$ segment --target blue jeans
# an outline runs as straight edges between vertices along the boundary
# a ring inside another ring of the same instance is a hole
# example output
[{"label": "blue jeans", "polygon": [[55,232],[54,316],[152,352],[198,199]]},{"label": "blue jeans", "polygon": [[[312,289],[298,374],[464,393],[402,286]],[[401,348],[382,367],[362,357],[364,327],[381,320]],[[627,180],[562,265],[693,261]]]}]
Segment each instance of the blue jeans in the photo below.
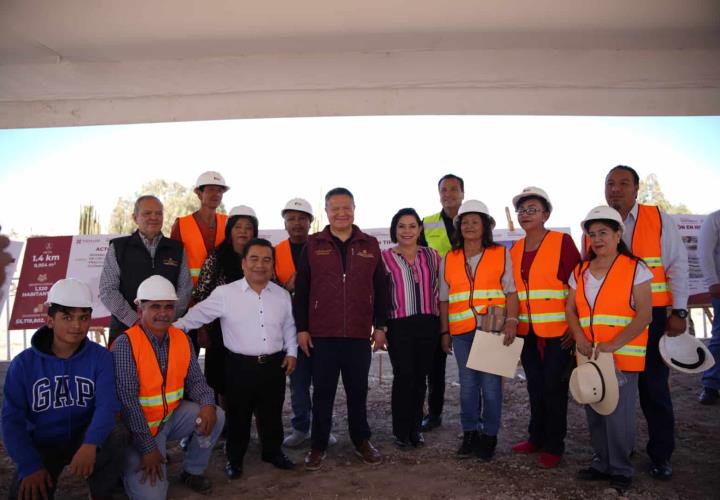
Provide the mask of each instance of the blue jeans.
[{"label": "blue jeans", "polygon": [[[458,372],[460,383],[460,390],[461,424],[464,432],[479,430],[489,436],[497,436],[500,426],[502,403],[502,381],[500,376],[474,370],[466,367],[467,362],[475,333],[471,333],[452,336],[452,347],[458,366]],[[482,419],[479,410],[479,404],[482,397]]]},{"label": "blue jeans", "polygon": [[720,390],[720,298],[712,298],[713,314],[712,333],[712,337],[709,343],[708,347],[715,360],[715,365],[706,371],[704,373],[702,380],[704,387]]},{"label": "blue jeans", "polygon": [[[168,483],[166,465],[162,466],[164,479],[156,481],[154,487],[150,483],[150,477],[142,483],[141,457],[135,446],[129,446],[127,452],[123,480],[126,493],[131,500],[163,500],[167,498]],[[167,441],[175,441],[188,436],[194,432],[196,419],[200,408],[198,404],[184,399],[155,437],[156,445],[161,454],[165,457]],[[191,474],[198,475],[204,473],[209,462],[212,450],[222,431],[225,419],[225,415],[222,409],[216,408],[217,420],[210,437],[213,445],[205,449],[200,447],[197,439],[190,439],[183,463],[183,470]]]},{"label": "blue jeans", "polygon": [[291,405],[293,413],[293,416],[291,420],[292,428],[300,432],[307,433],[310,431],[312,404],[310,393],[312,370],[311,359],[306,356],[300,349],[298,349],[297,360],[295,371],[290,376]]}]

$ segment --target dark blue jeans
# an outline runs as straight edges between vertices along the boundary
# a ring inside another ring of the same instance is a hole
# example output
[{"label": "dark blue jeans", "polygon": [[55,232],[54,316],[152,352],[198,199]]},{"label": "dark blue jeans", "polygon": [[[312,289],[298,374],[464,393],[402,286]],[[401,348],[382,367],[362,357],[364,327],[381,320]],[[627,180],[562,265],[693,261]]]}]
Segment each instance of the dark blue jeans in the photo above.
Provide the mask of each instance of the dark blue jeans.
[{"label": "dark blue jeans", "polygon": [[292,428],[300,432],[307,433],[310,431],[312,408],[312,402],[310,393],[310,389],[312,380],[312,368],[311,359],[306,356],[300,348],[298,351],[296,369],[290,376],[291,404],[293,415],[291,420]]},{"label": "dark blue jeans", "polygon": [[703,386],[712,389],[720,390],[720,298],[712,298],[713,312],[712,337],[708,346],[715,360],[715,365],[705,372],[702,379]]}]

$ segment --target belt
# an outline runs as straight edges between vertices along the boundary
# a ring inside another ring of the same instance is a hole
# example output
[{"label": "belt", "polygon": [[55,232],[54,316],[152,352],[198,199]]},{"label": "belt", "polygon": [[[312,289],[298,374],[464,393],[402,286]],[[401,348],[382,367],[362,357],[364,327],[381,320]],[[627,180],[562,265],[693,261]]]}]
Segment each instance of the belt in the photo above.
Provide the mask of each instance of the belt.
[{"label": "belt", "polygon": [[273,354],[253,355],[247,355],[231,352],[233,351],[228,351],[229,355],[236,358],[241,361],[248,362],[254,364],[263,365],[271,362],[277,360],[282,360],[285,356],[285,351],[279,351]]}]

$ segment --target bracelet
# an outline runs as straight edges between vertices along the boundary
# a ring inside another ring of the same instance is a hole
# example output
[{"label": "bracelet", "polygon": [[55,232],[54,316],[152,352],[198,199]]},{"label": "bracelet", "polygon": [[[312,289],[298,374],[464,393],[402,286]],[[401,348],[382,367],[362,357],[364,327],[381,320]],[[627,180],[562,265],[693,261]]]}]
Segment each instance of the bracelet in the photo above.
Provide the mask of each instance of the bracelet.
[{"label": "bracelet", "polygon": [[512,321],[510,320],[517,322],[515,323],[519,323],[519,319],[516,317],[509,317],[504,321]]}]

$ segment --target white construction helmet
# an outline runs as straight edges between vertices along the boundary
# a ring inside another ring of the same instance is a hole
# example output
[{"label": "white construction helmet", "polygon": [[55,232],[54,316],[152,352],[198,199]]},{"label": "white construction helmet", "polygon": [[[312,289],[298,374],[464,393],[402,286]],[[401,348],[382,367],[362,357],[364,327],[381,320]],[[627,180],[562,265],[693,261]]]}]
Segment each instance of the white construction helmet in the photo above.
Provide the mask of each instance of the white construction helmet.
[{"label": "white construction helmet", "polygon": [[495,220],[490,214],[486,204],[481,201],[472,199],[463,202],[458,211],[458,213],[454,219],[454,224],[457,225],[462,215],[468,213],[476,213],[483,214],[489,217],[492,227],[496,226],[495,225]]},{"label": "white construction helmet", "polygon": [[229,218],[235,216],[244,216],[253,218],[257,224],[257,217],[255,211],[251,207],[244,205],[240,205],[233,207],[230,211],[228,215]]},{"label": "white construction helmet", "polygon": [[281,212],[281,216],[283,217],[287,211],[297,211],[305,213],[309,215],[311,222],[314,218],[311,204],[306,200],[302,198],[293,198],[287,202],[284,208]]},{"label": "white construction helmet", "polygon": [[621,216],[619,212],[613,208],[605,205],[594,207],[580,224],[583,232],[587,234],[586,225],[589,222],[597,220],[613,220],[619,224],[621,231],[625,232],[625,227]]},{"label": "white construction helmet", "polygon": [[160,275],[153,275],[143,281],[138,288],[136,298],[134,302],[137,306],[143,301],[156,301],[165,300],[178,301],[174,285],[167,279]]},{"label": "white construction helmet", "polygon": [[46,304],[55,304],[67,307],[90,308],[93,302],[93,295],[89,286],[83,281],[73,278],[66,278],[55,282],[48,293]]},{"label": "white construction helmet", "polygon": [[215,171],[208,171],[201,174],[197,179],[195,188],[199,188],[206,185],[215,185],[219,186],[224,187],[226,192],[229,189],[222,175]]},{"label": "white construction helmet", "polygon": [[550,201],[549,197],[546,192],[542,189],[534,186],[530,186],[523,189],[521,193],[513,197],[512,202],[515,209],[517,210],[519,202],[521,199],[529,197],[536,197],[542,199],[547,203],[548,207],[548,212],[552,212],[552,205]]}]

